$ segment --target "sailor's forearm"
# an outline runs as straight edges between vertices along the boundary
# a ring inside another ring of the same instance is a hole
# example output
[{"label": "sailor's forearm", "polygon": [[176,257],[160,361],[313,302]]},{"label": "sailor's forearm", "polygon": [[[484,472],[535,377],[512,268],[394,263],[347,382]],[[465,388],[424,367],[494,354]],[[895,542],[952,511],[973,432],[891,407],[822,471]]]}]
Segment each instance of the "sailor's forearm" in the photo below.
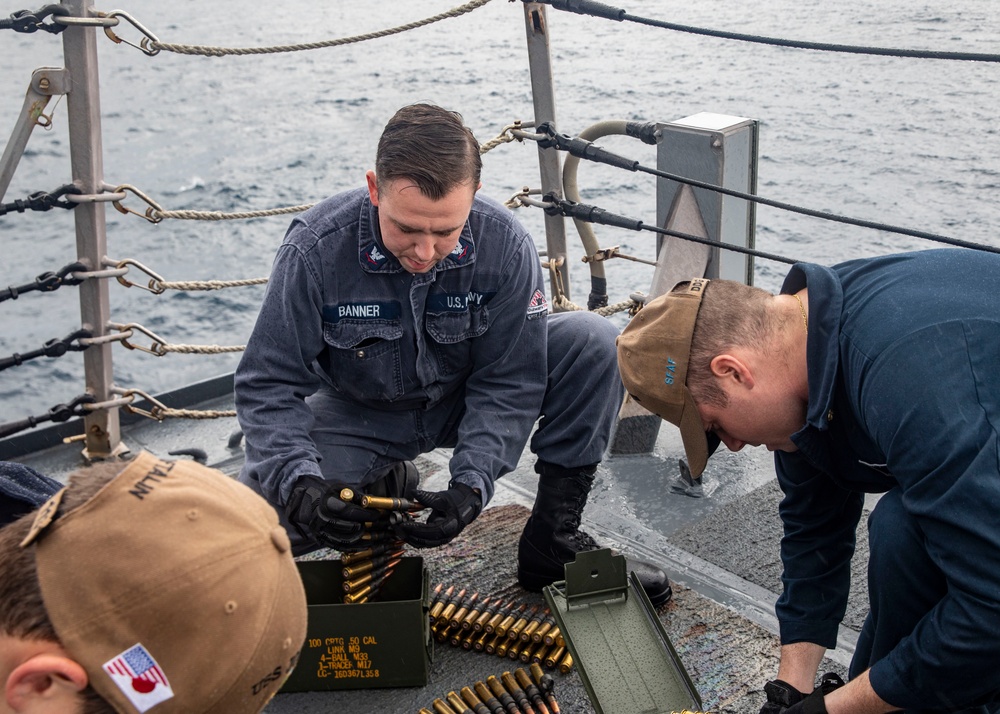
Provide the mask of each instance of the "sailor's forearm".
[{"label": "sailor's forearm", "polygon": [[883,700],[875,693],[870,684],[867,670],[846,685],[832,692],[825,697],[824,701],[828,714],[881,714],[900,710]]}]

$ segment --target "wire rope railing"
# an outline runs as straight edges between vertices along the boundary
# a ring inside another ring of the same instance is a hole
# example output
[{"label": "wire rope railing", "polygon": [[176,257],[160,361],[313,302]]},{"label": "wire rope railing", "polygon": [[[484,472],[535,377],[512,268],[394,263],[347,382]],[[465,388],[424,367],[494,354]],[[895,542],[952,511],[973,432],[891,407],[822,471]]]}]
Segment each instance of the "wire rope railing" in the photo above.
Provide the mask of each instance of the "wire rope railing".
[{"label": "wire rope railing", "polygon": [[[373,32],[317,42],[252,48],[188,45],[162,42],[144,25],[124,11],[98,12],[92,17],[73,17],[65,7],[49,5],[36,12],[22,11],[0,20],[0,28],[28,33],[40,31],[56,34],[71,26],[102,27],[110,40],[135,47],[151,56],[163,51],[189,55],[218,56],[293,52],[345,45],[394,35],[471,12],[487,4],[491,0],[475,0],[424,19]],[[542,123],[534,134],[525,130],[534,124],[517,121],[504,127],[499,136],[480,147],[483,154],[505,143],[533,139],[543,148],[564,151],[578,157],[720,193],[786,211],[875,230],[892,232],[960,247],[1000,253],[1000,248],[879,222],[837,215],[730,189],[652,168],[606,151],[584,139],[558,133],[551,123]],[[49,193],[39,192],[0,207],[0,215],[13,212],[46,211],[55,206],[70,209],[82,202],[108,201],[121,213],[137,215],[155,224],[165,219],[219,221],[285,215],[308,210],[314,203],[242,212],[168,210],[132,185],[104,186],[104,193],[85,196],[71,183]],[[925,59],[1000,62],[999,54],[898,49],[801,41],[706,29],[634,15],[622,9],[589,0],[539,0],[555,9],[711,37],[801,49]],[[124,287],[138,287],[156,294],[169,290],[215,290],[267,283],[267,278],[232,280],[167,281],[134,259],[107,262],[101,269],[89,270],[84,263],[74,263],[55,273],[43,273],[33,282],[0,291],[0,301],[14,299],[30,291],[50,292],[64,285],[77,285],[85,280],[115,278]],[[167,353],[192,354],[216,354],[243,350],[245,346],[171,344],[138,322],[108,323],[105,327],[112,332],[97,337],[83,328],[60,340],[49,340],[43,348],[0,360],[0,371],[38,357],[56,357],[96,345],[119,342],[126,348],[164,357]],[[546,213],[633,230],[647,231],[784,263],[798,262],[782,255],[734,245],[648,224],[597,207],[547,194],[539,201],[527,197],[541,192],[527,188],[507,204],[541,207]],[[0,426],[0,437],[48,421],[62,421],[99,409],[118,407],[158,420],[165,417],[206,418],[234,415],[229,411],[212,412],[210,417],[199,411],[169,409],[142,391],[115,389],[116,398],[102,403],[82,395],[69,404],[57,405],[43,415]],[[583,309],[570,303],[560,286],[564,267],[561,260],[544,262],[555,280],[553,304],[565,309]],[[625,309],[634,310],[643,297],[634,295],[628,300],[594,310],[605,317]],[[122,38],[112,30],[125,20],[144,37],[137,45]],[[586,257],[585,262],[617,258],[648,262],[619,252],[616,246]],[[148,207],[141,213],[123,205],[128,193],[138,196]],[[150,277],[145,286],[126,279],[130,266]],[[133,343],[138,334],[153,340],[149,348]],[[137,397],[154,406],[145,410],[132,406]]]},{"label": "wire rope railing", "polygon": [[622,22],[625,21],[670,30],[718,38],[782,47],[842,53],[888,56],[905,58],[961,61],[1000,62],[1000,54],[888,48],[793,40],[709,29],[674,23],[630,14],[626,10],[591,0],[530,0],[547,4],[559,10]]}]

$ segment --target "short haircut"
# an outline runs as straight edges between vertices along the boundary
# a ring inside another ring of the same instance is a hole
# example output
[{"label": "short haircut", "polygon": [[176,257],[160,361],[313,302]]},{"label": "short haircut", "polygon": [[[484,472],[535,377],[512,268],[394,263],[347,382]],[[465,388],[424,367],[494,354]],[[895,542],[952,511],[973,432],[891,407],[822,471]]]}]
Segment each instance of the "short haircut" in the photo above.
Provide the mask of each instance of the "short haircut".
[{"label": "short haircut", "polygon": [[[34,548],[19,546],[29,532],[35,517],[34,512],[18,519],[0,530],[0,633],[21,639],[61,643],[49,618],[42,596],[37,573]],[[60,511],[67,512],[85,503],[116,476],[124,468],[121,462],[101,463],[75,472],[69,478],[70,487],[61,502]],[[82,714],[114,714],[115,710],[90,685],[82,693]]]},{"label": "short haircut", "polygon": [[[723,408],[728,402],[726,395],[712,376],[711,360],[735,346],[765,349],[769,335],[777,324],[769,303],[774,296],[765,290],[734,281],[713,279],[705,288],[693,333],[687,376],[687,386],[697,404],[705,404]],[[673,291],[686,290],[688,283],[677,284]]]},{"label": "short haircut", "polygon": [[376,156],[375,173],[379,192],[389,182],[404,178],[417,185],[423,195],[433,200],[439,200],[457,186],[471,184],[474,190],[480,183],[482,164],[478,143],[470,129],[466,127],[460,114],[431,104],[413,104],[399,109],[386,125],[379,141]]}]

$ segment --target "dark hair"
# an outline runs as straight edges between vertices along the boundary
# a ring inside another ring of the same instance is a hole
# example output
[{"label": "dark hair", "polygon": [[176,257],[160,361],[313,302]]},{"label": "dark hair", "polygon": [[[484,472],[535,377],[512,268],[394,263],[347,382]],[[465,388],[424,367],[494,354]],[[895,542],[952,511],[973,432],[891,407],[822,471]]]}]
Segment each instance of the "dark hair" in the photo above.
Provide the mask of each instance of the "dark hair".
[{"label": "dark hair", "polygon": [[474,189],[479,186],[482,164],[478,143],[470,129],[466,127],[460,114],[431,104],[413,104],[399,109],[386,125],[378,144],[375,171],[379,192],[389,181],[406,178],[416,184],[423,195],[433,200],[439,200],[456,186],[471,183]]},{"label": "dark hair", "polygon": [[[39,585],[33,545],[21,548],[20,544],[30,531],[36,512],[32,512],[5,526],[0,532],[0,632],[21,639],[61,643],[47,614]],[[70,486],[60,505],[59,512],[67,512],[85,503],[125,467],[120,461],[96,465],[72,474],[69,481]],[[81,694],[82,714],[114,714],[115,710],[89,685]]]}]

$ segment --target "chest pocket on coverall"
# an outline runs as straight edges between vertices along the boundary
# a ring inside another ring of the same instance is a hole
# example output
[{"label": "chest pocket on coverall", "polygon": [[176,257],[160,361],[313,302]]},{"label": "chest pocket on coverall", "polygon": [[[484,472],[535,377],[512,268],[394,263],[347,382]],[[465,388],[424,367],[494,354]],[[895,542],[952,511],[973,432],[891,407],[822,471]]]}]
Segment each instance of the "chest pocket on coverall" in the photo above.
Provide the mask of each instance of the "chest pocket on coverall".
[{"label": "chest pocket on coverall", "polygon": [[489,325],[489,315],[486,306],[471,306],[467,311],[453,312],[427,313],[425,317],[425,330],[430,339],[429,345],[436,358],[437,365],[442,375],[449,375],[469,369],[471,365],[471,339],[480,336],[485,333]]},{"label": "chest pocket on coverall", "polygon": [[400,349],[401,323],[397,320],[358,323],[345,320],[334,323],[324,322],[323,327],[324,340],[327,345],[328,358],[324,366],[336,388],[344,394],[363,400],[391,400],[399,398],[403,392]]}]

